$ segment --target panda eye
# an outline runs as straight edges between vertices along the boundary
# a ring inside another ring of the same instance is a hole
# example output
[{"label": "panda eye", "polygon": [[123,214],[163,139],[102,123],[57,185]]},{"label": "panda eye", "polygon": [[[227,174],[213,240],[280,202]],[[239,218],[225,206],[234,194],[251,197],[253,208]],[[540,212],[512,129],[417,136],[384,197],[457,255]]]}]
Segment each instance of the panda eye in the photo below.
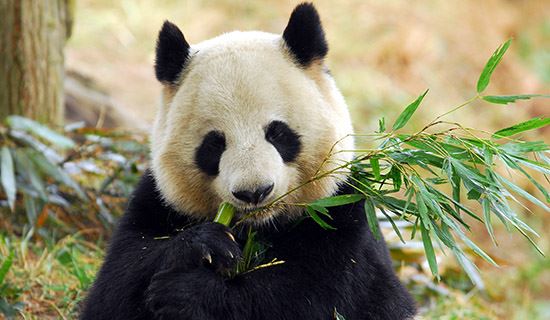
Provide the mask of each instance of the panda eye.
[{"label": "panda eye", "polygon": [[211,132],[204,138],[205,143],[207,143],[209,147],[218,149],[221,148],[225,148],[225,138],[223,134],[218,132]]},{"label": "panda eye", "polygon": [[221,156],[225,150],[226,146],[225,136],[222,132],[216,131],[210,131],[204,138],[200,146],[197,148],[195,156],[195,162],[200,169],[209,175],[216,176],[219,172],[219,164]]},{"label": "panda eye", "polygon": [[265,139],[273,145],[277,150],[281,156],[284,162],[289,162],[294,160],[297,156],[299,152],[301,146],[300,141],[298,134],[293,131],[287,124],[281,121],[273,121],[266,127],[265,132]]},{"label": "panda eye", "polygon": [[281,138],[283,138],[285,133],[284,130],[281,129],[280,126],[276,126],[274,127],[266,133],[266,139],[269,141],[281,140]]}]

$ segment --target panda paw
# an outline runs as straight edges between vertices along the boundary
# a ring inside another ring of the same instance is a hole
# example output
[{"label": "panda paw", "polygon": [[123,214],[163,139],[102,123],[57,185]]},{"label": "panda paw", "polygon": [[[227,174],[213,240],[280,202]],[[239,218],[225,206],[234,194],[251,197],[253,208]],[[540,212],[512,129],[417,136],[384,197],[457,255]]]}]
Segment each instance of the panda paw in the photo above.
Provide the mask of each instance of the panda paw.
[{"label": "panda paw", "polygon": [[[147,289],[144,294],[146,307],[156,320],[165,319],[212,319],[212,313],[221,308],[223,308],[212,303],[224,301],[222,297],[213,297],[224,292],[224,279],[211,270],[204,268],[185,273],[177,273],[170,270],[161,271],[154,275]],[[213,301],[205,305],[204,301]]]},{"label": "panda paw", "polygon": [[229,228],[221,224],[213,222],[207,222],[187,229],[174,238],[170,244],[172,248],[166,258],[168,265],[176,269],[187,269],[179,271],[187,272],[202,268],[206,268],[214,271],[219,274],[226,274],[234,269],[241,258],[242,252],[231,233]]}]

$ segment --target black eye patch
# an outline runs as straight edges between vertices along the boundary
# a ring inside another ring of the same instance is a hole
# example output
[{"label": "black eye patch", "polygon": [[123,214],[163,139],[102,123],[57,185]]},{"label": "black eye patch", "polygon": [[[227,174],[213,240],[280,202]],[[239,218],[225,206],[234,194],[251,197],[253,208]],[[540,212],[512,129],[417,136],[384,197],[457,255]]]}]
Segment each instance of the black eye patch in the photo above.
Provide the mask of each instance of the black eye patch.
[{"label": "black eye patch", "polygon": [[266,127],[265,132],[265,139],[269,142],[274,146],[281,156],[284,162],[290,162],[295,160],[300,150],[301,146],[300,140],[298,134],[291,129],[287,124],[281,121],[273,121]]},{"label": "black eye patch", "polygon": [[207,174],[213,176],[217,175],[219,172],[219,164],[221,156],[225,150],[226,146],[225,136],[222,132],[216,131],[211,131],[207,134],[206,134],[201,144],[197,149],[195,155],[195,162],[198,167]]}]

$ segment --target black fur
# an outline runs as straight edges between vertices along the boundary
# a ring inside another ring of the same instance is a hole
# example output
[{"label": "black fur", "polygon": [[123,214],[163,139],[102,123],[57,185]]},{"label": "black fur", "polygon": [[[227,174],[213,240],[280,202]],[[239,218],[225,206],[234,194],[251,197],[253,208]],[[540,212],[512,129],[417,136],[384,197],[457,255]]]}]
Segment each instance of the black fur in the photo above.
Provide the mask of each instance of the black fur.
[{"label": "black fur", "polygon": [[209,175],[214,176],[219,173],[219,164],[221,156],[225,150],[226,146],[225,138],[222,132],[215,131],[210,131],[204,138],[201,144],[197,149],[195,155],[195,162],[199,168]]},{"label": "black fur", "polygon": [[298,134],[293,131],[287,124],[281,121],[273,121],[266,127],[265,132],[266,132],[265,136],[266,140],[272,144],[277,150],[281,156],[284,162],[290,162],[294,160],[300,152],[301,146],[300,140]]},{"label": "black fur", "polygon": [[328,51],[328,46],[319,16],[313,4],[309,3],[302,3],[296,7],[292,13],[287,26],[284,31],[283,38],[293,56],[301,66],[306,67],[310,65],[312,61],[324,58]]},{"label": "black fur", "polygon": [[155,73],[158,80],[165,83],[174,84],[177,80],[184,66],[188,59],[190,46],[185,39],[183,34],[177,26],[168,21],[165,21],[159,33],[156,48]]},{"label": "black fur", "polygon": [[[126,320],[153,319],[293,320],[297,319],[320,320],[333,319],[335,309],[348,320],[363,319],[407,319],[415,314],[414,302],[395,276],[384,240],[376,240],[370,232],[362,203],[330,208],[330,213],[334,219],[330,222],[338,230],[332,231],[323,229],[307,218],[291,228],[276,222],[277,228],[266,228],[258,231],[260,238],[272,244],[267,259],[276,258],[285,262],[279,265],[264,268],[229,279],[225,272],[237,262],[243,243],[238,230],[235,234],[238,245],[226,234],[230,229],[215,223],[200,223],[177,213],[164,204],[151,176],[147,173],[141,180],[113,237],[106,259],[86,300],[81,320],[122,319]],[[346,187],[340,190],[340,194],[351,193],[352,189]]]}]

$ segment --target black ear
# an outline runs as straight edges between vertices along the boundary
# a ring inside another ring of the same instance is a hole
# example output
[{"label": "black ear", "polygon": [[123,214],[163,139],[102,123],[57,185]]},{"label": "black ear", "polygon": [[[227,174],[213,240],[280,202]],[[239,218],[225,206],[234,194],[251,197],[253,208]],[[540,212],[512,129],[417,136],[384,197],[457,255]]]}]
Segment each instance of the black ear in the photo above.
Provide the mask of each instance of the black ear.
[{"label": "black ear", "polygon": [[185,39],[183,34],[178,27],[169,21],[165,21],[159,34],[156,46],[155,72],[158,80],[165,83],[175,83],[185,64],[188,59],[190,46]]},{"label": "black ear", "polygon": [[300,65],[307,67],[312,61],[324,58],[328,51],[328,47],[318,12],[315,8],[312,3],[301,3],[293,11],[290,17],[288,24],[283,33],[283,38],[295,58]]}]

